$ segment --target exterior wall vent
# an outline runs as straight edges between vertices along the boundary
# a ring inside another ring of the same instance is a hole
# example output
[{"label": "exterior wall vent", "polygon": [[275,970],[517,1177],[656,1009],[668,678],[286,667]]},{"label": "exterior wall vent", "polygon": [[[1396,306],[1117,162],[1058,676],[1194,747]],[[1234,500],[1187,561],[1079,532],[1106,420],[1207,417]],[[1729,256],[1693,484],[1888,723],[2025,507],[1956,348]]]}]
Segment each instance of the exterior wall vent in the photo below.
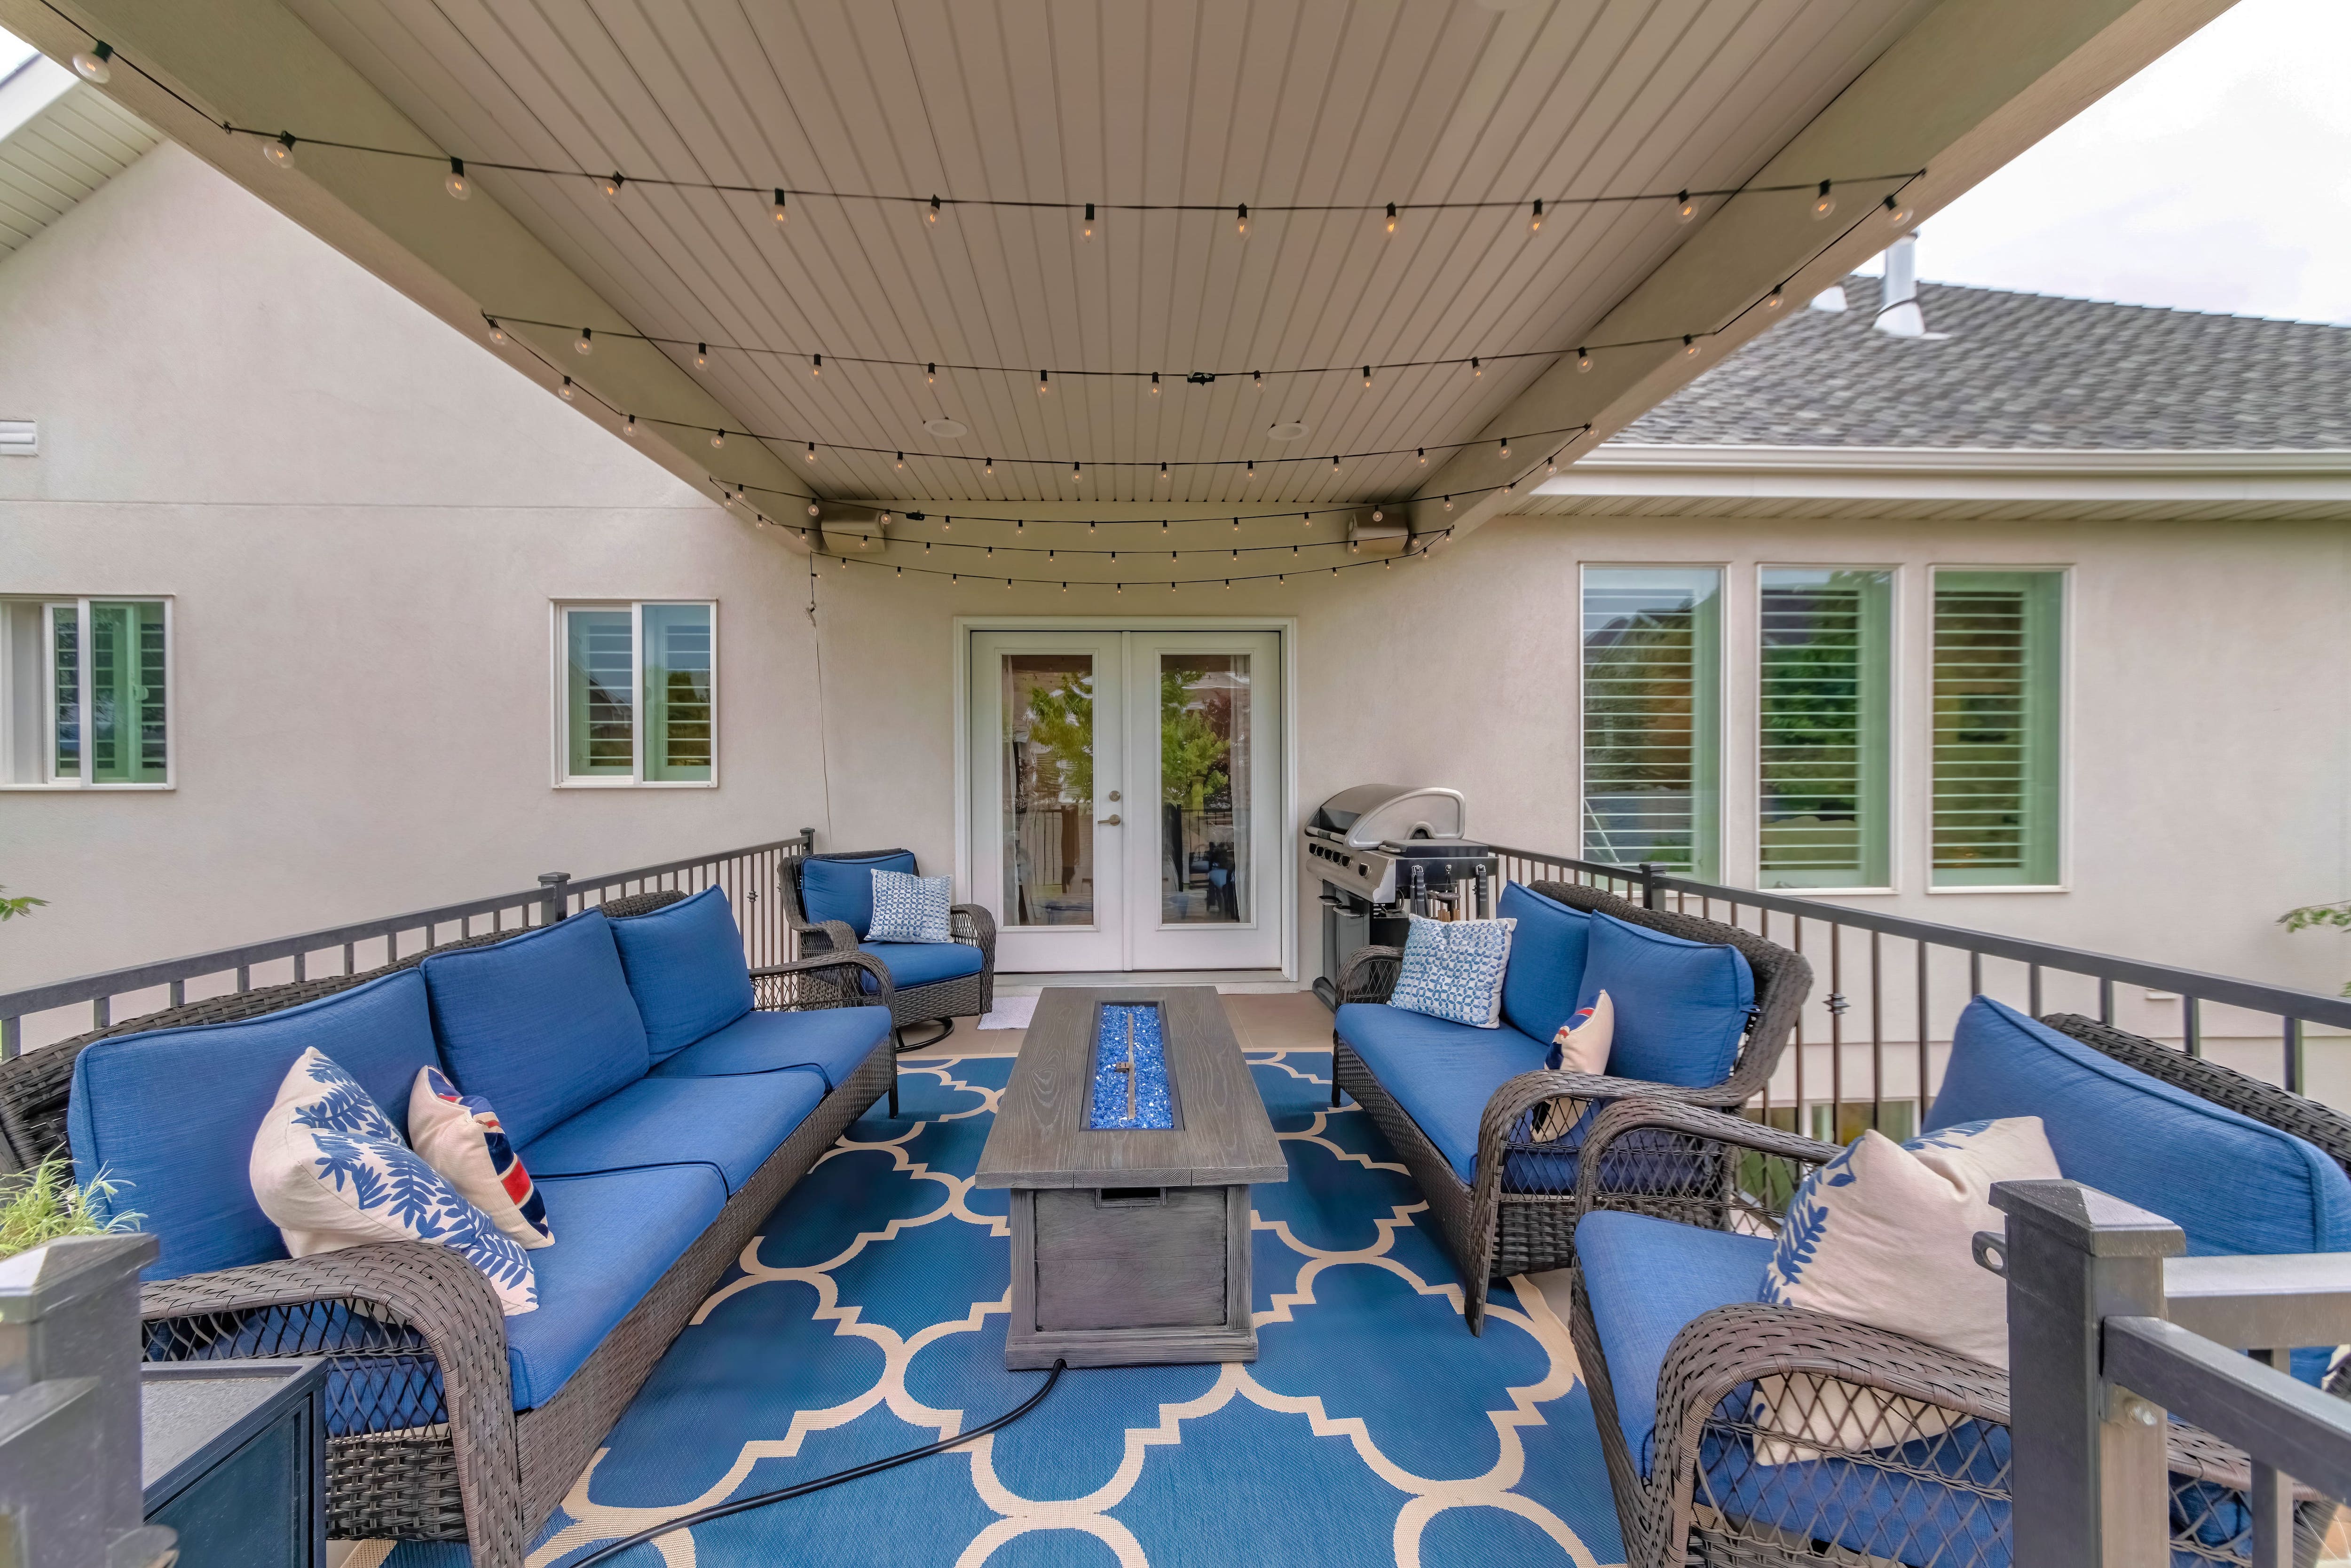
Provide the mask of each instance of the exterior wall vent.
[{"label": "exterior wall vent", "polygon": [[37,426],[34,420],[0,420],[0,456],[35,456],[38,455]]}]

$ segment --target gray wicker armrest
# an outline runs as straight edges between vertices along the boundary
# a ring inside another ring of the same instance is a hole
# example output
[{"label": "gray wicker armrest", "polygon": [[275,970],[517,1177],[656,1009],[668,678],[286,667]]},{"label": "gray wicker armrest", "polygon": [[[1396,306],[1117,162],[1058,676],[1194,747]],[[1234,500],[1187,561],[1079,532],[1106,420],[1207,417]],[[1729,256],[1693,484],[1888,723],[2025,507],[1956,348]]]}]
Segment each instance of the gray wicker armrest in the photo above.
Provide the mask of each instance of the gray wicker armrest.
[{"label": "gray wicker armrest", "polygon": [[[757,1008],[761,1010],[800,1010],[866,1005],[890,1007],[894,989],[888,969],[882,961],[852,946],[849,948],[750,970]],[[861,983],[861,977],[869,977],[877,983],[878,989],[867,992]]]},{"label": "gray wicker armrest", "polygon": [[1393,946],[1367,946],[1358,949],[1347,959],[1334,983],[1341,1003],[1385,1003],[1392,994],[1400,972],[1402,950]]},{"label": "gray wicker armrest", "polygon": [[950,907],[951,930],[955,940],[981,947],[986,963],[992,967],[997,930],[992,915],[986,908],[976,904],[956,904]]},{"label": "gray wicker armrest", "polygon": [[185,1338],[204,1333],[202,1320],[263,1308],[341,1302],[388,1326],[410,1328],[422,1337],[439,1368],[474,1562],[485,1568],[519,1568],[525,1550],[522,1496],[504,1319],[496,1293],[484,1274],[453,1250],[423,1242],[390,1242],[200,1274],[144,1285],[141,1317],[149,1325],[192,1319]]},{"label": "gray wicker armrest", "polygon": [[828,953],[845,953],[858,950],[859,943],[853,929],[845,921],[829,920],[824,922],[797,923],[792,927],[798,936],[799,950],[805,957]]}]

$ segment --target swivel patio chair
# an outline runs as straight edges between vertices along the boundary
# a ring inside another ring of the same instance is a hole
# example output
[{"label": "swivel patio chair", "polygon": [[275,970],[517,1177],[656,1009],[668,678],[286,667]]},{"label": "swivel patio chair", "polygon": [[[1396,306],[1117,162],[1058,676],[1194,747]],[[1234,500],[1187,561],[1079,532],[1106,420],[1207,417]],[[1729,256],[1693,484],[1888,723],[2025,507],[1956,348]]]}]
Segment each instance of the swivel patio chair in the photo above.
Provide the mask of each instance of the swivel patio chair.
[{"label": "swivel patio chair", "polygon": [[[1609,1107],[1590,1130],[1579,1187],[1581,1264],[1573,1284],[1570,1330],[1589,1389],[1630,1568],[1683,1564],[1904,1563],[1918,1568],[2004,1568],[2010,1561],[2008,1373],[1936,1345],[1823,1312],[1756,1301],[1763,1267],[1796,1185],[1841,1149],[1702,1105],[1636,1098]],[[2193,1254],[2290,1249],[2266,1224],[2303,1227],[2311,1250],[2346,1245],[2312,1215],[2340,1212],[2351,1192],[2351,1117],[2219,1065],[2073,1014],[2037,1020],[1980,998],[1962,1019],[1930,1127],[1991,1115],[2040,1113],[2068,1176],[2180,1222]],[[2169,1426],[2171,1568],[2246,1562],[2251,1520],[2247,1456],[2201,1430]],[[1612,1151],[1631,1145],[1735,1163],[1738,1181],[1633,1196],[1610,1193],[1602,1178]],[[2297,1490],[2296,1561],[2314,1562],[2335,1505],[2306,1489]],[[2327,1353],[2307,1348],[2294,1354],[2295,1375],[2318,1383]],[[2351,1398],[2351,1362],[2321,1385]]]},{"label": "swivel patio chair", "polygon": [[[995,925],[987,910],[973,904],[951,906],[952,943],[872,943],[865,940],[872,915],[871,873],[874,869],[916,874],[916,860],[910,851],[828,852],[784,860],[779,873],[786,918],[803,958],[829,953],[862,951],[889,969],[894,989],[890,1002],[900,1052],[937,1044],[951,1033],[955,1018],[982,1016],[993,1008]],[[905,1029],[925,1022],[939,1024],[938,1031],[918,1041],[906,1039]]]},{"label": "swivel patio chair", "polygon": [[[1353,956],[1337,980],[1342,1011],[1334,1022],[1333,1104],[1350,1093],[1366,1109],[1416,1181],[1460,1271],[1468,1329],[1481,1333],[1489,1280],[1573,1266],[1580,1145],[1600,1105],[1636,1093],[1690,1106],[1729,1110],[1760,1093],[1781,1057],[1812,984],[1812,967],[1802,956],[1751,932],[1712,920],[1641,906],[1589,885],[1537,881],[1529,890],[1570,910],[1604,915],[1687,943],[1735,947],[1753,974],[1753,1005],[1727,1074],[1717,1081],[1687,1085],[1541,1069],[1548,1038],[1538,1040],[1510,1027],[1480,1030],[1426,1019],[1395,1019],[1347,1010],[1347,1004],[1386,1003],[1401,973],[1401,951],[1368,946]],[[1662,1169],[1631,1146],[1620,1149],[1601,1177],[1610,1189],[1632,1197],[1649,1190],[1723,1192],[1732,1186],[1736,1160],[1728,1154],[1674,1147]],[[1437,1069],[1440,1082],[1384,1082],[1363,1057],[1371,1041],[1348,1037],[1392,1022],[1447,1039],[1414,1043],[1468,1053]],[[1566,1102],[1550,1137],[1537,1137],[1531,1113],[1550,1100]],[[1513,945],[1511,967],[1541,962],[1532,939]],[[1579,976],[1562,981],[1572,996]]]}]

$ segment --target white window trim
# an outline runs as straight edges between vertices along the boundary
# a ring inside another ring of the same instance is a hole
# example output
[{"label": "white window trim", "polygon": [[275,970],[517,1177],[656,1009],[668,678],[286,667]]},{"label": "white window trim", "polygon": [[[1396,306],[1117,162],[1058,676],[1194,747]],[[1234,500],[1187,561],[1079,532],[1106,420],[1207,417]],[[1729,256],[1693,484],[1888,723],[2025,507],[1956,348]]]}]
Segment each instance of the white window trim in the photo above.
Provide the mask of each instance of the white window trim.
[{"label": "white window trim", "polygon": [[[144,593],[110,593],[78,597],[30,594],[5,596],[10,603],[37,605],[40,609],[42,628],[40,686],[44,709],[39,723],[39,779],[28,781],[11,781],[16,760],[5,736],[14,726],[0,726],[0,745],[7,753],[0,758],[0,791],[55,791],[165,792],[177,789],[179,668],[175,643],[175,603],[172,596]],[[89,733],[91,662],[87,641],[93,601],[159,603],[163,611],[165,680],[164,714],[166,733],[164,779],[160,782],[103,781],[91,779],[92,758]],[[76,695],[81,734],[78,771],[71,777],[58,777],[56,767],[56,688],[54,614],[63,608],[73,608],[78,615],[78,685]],[[0,694],[9,689],[14,678],[7,663],[12,656],[5,643],[0,643]]]},{"label": "white window trim", "polygon": [[[1926,601],[1926,706],[1929,727],[1927,758],[1927,787],[1920,850],[1926,895],[1933,897],[1991,894],[2043,894],[2069,893],[2074,841],[2071,757],[2074,719],[2075,616],[2073,592],[2075,563],[1944,560],[1928,565]],[[2059,706],[2056,749],[2059,852],[2056,882],[1983,885],[1936,885],[1934,875],[1933,843],[1933,758],[1932,753],[1934,596],[1937,578],[1944,572],[2052,572],[2059,578]]]},{"label": "white window trim", "polygon": [[[1902,769],[1903,737],[1907,721],[1904,683],[1906,669],[1903,657],[1905,567],[1898,563],[1767,559],[1755,562],[1750,584],[1757,611],[1752,726],[1753,749],[1747,786],[1752,790],[1754,823],[1748,884],[1759,890],[1802,897],[1888,896],[1899,894],[1904,885],[1906,834],[1903,831],[1904,773]],[[1890,880],[1884,885],[1763,889],[1761,860],[1761,608],[1763,574],[1775,570],[1883,571],[1888,575],[1888,647],[1887,867]]]},{"label": "white window trim", "polygon": [[[551,788],[562,790],[653,789],[716,789],[720,783],[720,606],[717,599],[655,598],[643,600],[569,599],[550,601],[551,752]],[[643,687],[643,611],[672,605],[705,606],[710,613],[712,738],[711,776],[707,780],[674,779],[653,780],[645,779],[646,705]],[[567,612],[575,610],[630,610],[632,620],[632,763],[630,778],[569,776],[569,701]]]}]

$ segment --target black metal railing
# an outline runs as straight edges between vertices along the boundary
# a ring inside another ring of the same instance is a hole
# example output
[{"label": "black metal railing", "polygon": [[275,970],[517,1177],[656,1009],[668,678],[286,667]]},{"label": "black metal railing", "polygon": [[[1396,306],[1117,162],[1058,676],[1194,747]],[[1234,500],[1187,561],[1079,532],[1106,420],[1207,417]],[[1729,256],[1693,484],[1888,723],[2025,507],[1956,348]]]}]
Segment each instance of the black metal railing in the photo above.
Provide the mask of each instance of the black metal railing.
[{"label": "black metal railing", "polygon": [[[2280,1085],[2304,1092],[2304,1028],[2351,1029],[2351,999],[1826,903],[1817,897],[1738,888],[1674,875],[1653,864],[1611,864],[1528,850],[1495,847],[1504,877],[1521,883],[1546,879],[1599,886],[1646,905],[1721,920],[1807,953],[1820,979],[1816,996],[1802,1013],[1778,1081],[1756,1109],[1796,1130],[1806,1107],[1834,1106],[1821,1137],[1845,1143],[1865,1125],[1886,1129],[1888,1105],[1911,1102],[1910,1129],[1921,1124],[1934,1092],[1937,1049],[1947,1046],[1959,1012],[1974,996],[1990,993],[2035,1016],[2073,1010],[2117,1025],[2116,987],[2137,987],[2179,998],[2178,1030],[2155,1032],[2200,1057],[2210,1033],[2207,1008],[2229,1009],[2227,1037],[2242,1058],[2244,1042],[2266,1037],[2277,1042]],[[1906,1078],[1913,1093],[1888,1095]]]},{"label": "black metal railing", "polygon": [[790,938],[777,885],[783,861],[812,852],[813,828],[790,838],[587,878],[544,873],[529,889],[50,983],[0,994],[0,1058],[12,1057],[26,1047],[166,1008],[267,984],[357,973],[451,942],[504,930],[521,931],[630,894],[673,889],[692,894],[714,884],[726,889],[743,933],[747,960],[754,967],[789,960]]}]

